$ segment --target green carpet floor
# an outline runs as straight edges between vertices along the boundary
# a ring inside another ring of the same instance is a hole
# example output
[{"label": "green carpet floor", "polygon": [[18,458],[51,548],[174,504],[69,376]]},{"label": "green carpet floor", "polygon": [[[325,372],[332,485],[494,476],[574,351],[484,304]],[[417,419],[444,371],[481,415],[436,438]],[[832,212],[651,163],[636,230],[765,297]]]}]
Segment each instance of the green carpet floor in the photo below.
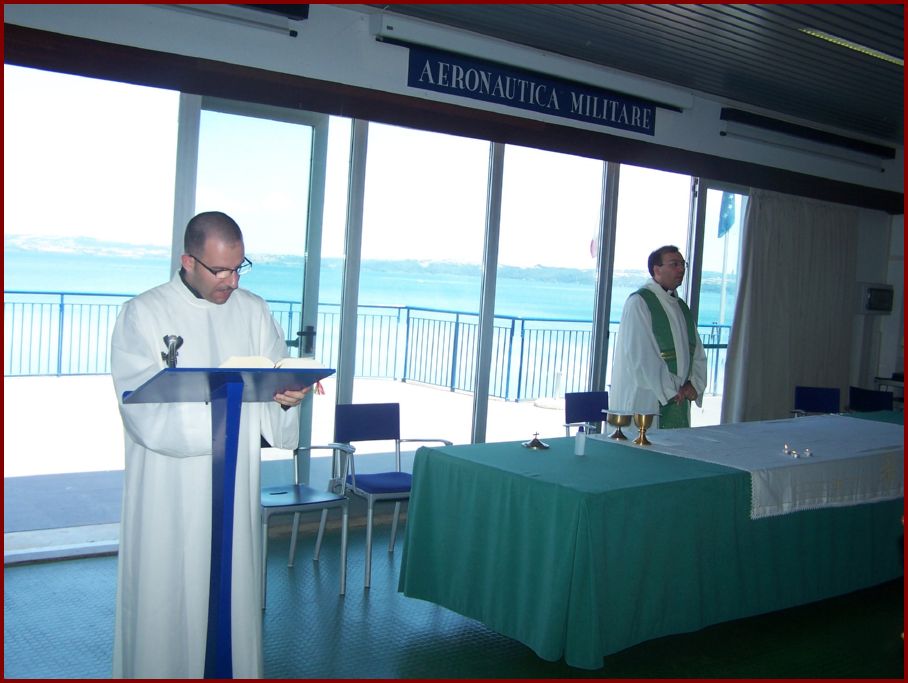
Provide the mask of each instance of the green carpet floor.
[{"label": "green carpet floor", "polygon": [[[268,608],[264,616],[265,672],[268,678],[887,678],[903,679],[903,586],[901,580],[810,605],[714,626],[697,632],[652,640],[608,657],[602,670],[586,671],[542,660],[522,644],[497,634],[478,623],[430,603],[406,598],[396,591],[401,541],[393,556],[386,553],[388,527],[376,528],[372,589],[363,591],[363,530],[352,528],[347,596],[337,596],[338,534],[328,534],[319,564],[311,562],[312,538],[302,536],[295,568],[286,567],[287,539],[277,538],[270,544]],[[106,678],[110,676],[116,572],[115,555],[5,567],[4,597],[4,678]]]}]

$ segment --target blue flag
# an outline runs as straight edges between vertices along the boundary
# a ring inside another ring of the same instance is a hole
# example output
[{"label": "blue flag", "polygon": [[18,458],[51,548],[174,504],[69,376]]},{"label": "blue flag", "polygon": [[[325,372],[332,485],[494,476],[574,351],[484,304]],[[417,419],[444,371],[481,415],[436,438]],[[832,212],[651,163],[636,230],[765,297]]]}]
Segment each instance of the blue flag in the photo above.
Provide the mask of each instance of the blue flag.
[{"label": "blue flag", "polygon": [[735,196],[733,193],[723,192],[718,228],[718,237],[721,238],[730,230],[735,221]]}]

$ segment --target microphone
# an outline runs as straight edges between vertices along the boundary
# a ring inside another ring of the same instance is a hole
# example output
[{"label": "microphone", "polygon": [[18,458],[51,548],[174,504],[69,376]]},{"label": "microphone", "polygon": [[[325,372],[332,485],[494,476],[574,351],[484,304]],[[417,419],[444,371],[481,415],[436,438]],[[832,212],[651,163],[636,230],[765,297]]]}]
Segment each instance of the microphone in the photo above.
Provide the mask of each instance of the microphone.
[{"label": "microphone", "polygon": [[178,352],[177,351],[181,346],[183,342],[183,337],[176,335],[165,335],[163,338],[164,343],[167,348],[167,352],[161,352],[162,359],[166,361],[167,367],[172,368],[176,368]]}]

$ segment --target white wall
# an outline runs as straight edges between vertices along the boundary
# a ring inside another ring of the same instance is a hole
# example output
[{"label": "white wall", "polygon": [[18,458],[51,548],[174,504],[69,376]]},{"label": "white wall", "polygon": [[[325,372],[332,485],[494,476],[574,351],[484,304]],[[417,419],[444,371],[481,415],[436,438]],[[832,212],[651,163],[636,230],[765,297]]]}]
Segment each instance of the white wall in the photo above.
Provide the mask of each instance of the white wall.
[{"label": "white wall", "polygon": [[[438,27],[431,31],[432,40],[438,48],[465,47],[477,57],[505,62],[535,71],[577,80],[599,87],[673,97],[690,106],[681,113],[658,109],[655,136],[646,136],[477,101],[408,87],[406,83],[408,49],[375,40],[370,28],[370,14],[377,11],[362,5],[311,5],[309,19],[294,23],[300,34],[295,38],[277,33],[198,16],[158,5],[8,5],[3,6],[5,22],[104,41],[216,60],[351,85],[559,123],[723,157],[746,161],[891,191],[903,192],[903,149],[899,145],[895,160],[881,163],[876,170],[816,155],[720,135],[720,108],[733,105],[770,116],[774,113],[678,89],[669,85],[483,37]],[[414,20],[400,19],[408,25],[426,25]]]}]

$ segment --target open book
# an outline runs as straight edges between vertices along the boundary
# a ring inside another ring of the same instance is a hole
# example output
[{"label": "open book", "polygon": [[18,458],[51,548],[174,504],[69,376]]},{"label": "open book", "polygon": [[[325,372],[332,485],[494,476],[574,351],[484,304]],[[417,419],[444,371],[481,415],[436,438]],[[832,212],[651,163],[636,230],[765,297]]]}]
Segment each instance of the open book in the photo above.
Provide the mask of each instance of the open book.
[{"label": "open book", "polygon": [[[312,358],[286,357],[275,362],[264,356],[232,356],[220,364],[219,368],[272,368],[295,369],[316,368],[321,369],[326,367]],[[314,388],[315,393],[320,395],[326,393],[320,381],[316,381]]]},{"label": "open book", "polygon": [[275,362],[268,358],[263,356],[232,356],[220,364],[219,368],[324,368],[325,366],[312,358],[301,358],[291,357],[283,358]]}]

